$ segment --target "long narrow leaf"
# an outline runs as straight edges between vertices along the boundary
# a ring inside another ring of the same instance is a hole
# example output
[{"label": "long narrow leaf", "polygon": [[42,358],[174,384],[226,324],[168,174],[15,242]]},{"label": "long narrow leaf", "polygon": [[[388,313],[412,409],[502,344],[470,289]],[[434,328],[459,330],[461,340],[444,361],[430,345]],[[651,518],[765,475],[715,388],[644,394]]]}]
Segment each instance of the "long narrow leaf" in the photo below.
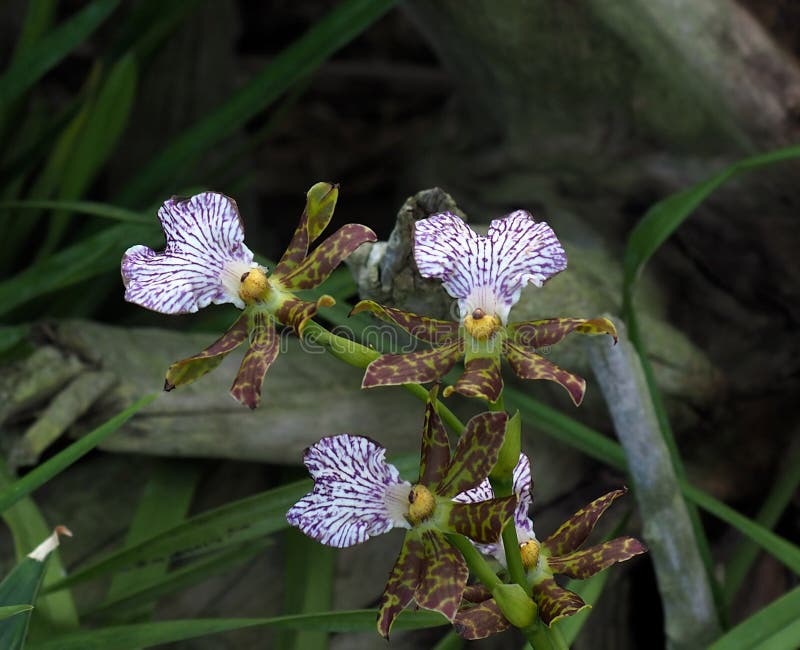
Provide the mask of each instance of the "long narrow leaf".
[{"label": "long narrow leaf", "polygon": [[[51,532],[52,527],[48,525],[32,497],[26,497],[2,512],[2,517],[13,536],[17,560],[23,559],[29,551]],[[77,610],[70,591],[64,590],[57,593],[39,596],[31,623],[32,635],[41,629],[47,633],[56,627],[62,630],[79,627]],[[61,579],[65,572],[57,548],[51,555],[46,567],[43,582],[43,588]],[[4,462],[0,461],[0,489],[12,484],[14,480]]]},{"label": "long narrow leaf", "polygon": [[130,406],[44,463],[37,467],[25,476],[0,491],[0,511],[5,510],[38,488],[74,463],[98,445],[106,438],[113,433],[137,412],[156,399],[159,394],[151,394],[140,399]]},{"label": "long narrow leaf", "polygon": [[773,164],[800,157],[800,146],[792,146],[775,151],[747,158],[732,164],[710,178],[678,193],[672,195],[652,206],[631,232],[626,248],[624,260],[624,283],[627,293],[631,290],[644,265],[673,232],[681,225],[708,196],[723,184],[743,172],[753,170]]},{"label": "long narrow leaf", "polygon": [[785,630],[790,629],[792,638],[781,637],[781,644],[769,643],[764,645],[765,650],[793,650],[800,645],[800,629],[797,625],[800,608],[800,587],[796,587],[729,631],[710,646],[708,650],[740,650],[746,648],[756,648],[760,644],[768,641]]},{"label": "long narrow leaf", "polygon": [[276,57],[246,85],[215,111],[187,130],[145,167],[124,190],[119,201],[124,205],[136,204],[149,199],[161,189],[170,185],[181,170],[220,140],[234,131],[269,105],[292,85],[312,72],[334,52],[348,43],[392,7],[396,0],[345,0],[300,38]]},{"label": "long narrow leaf", "polygon": [[[72,535],[65,527],[59,526],[51,535],[19,562],[0,584],[0,606],[18,606],[22,604],[34,605],[44,574],[48,557],[59,544],[59,534]],[[30,609],[18,615],[0,621],[0,647],[4,650],[20,650],[24,647],[30,620]]]},{"label": "long narrow leaf", "polygon": [[5,105],[14,100],[32,86],[49,70],[57,64],[78,45],[86,40],[109,16],[119,4],[119,0],[95,0],[63,24],[28,48],[17,58],[0,78],[0,105]]},{"label": "long narrow leaf", "polygon": [[[171,621],[112,627],[85,632],[64,634],[52,640],[27,646],[26,650],[129,650],[189,639],[216,633],[253,627],[270,627],[294,629],[310,629],[329,632],[348,632],[375,631],[376,610],[354,610],[257,619],[202,619]],[[404,611],[395,622],[394,630],[436,627],[447,624],[447,620],[438,613],[427,611]]]},{"label": "long narrow leaf", "polygon": [[[126,543],[132,545],[168,529],[185,518],[191,503],[200,473],[201,464],[195,462],[179,460],[161,460],[156,463],[150,478],[145,485],[135,514],[127,534]],[[135,592],[164,576],[169,568],[167,559],[160,562],[155,562],[115,575],[108,591],[107,600],[113,600]],[[152,612],[150,608],[144,607],[133,613],[141,620],[146,620]]]},{"label": "long narrow leaf", "polygon": [[[311,489],[312,484],[309,479],[291,483],[245,498],[197,515],[145,540],[117,551],[82,568],[48,589],[55,590],[107,575],[135,564],[139,565],[160,560],[178,554],[184,557],[217,551],[262,537],[287,527],[286,512],[295,502]],[[391,460],[405,479],[418,472],[418,459],[411,456],[403,456]]]}]

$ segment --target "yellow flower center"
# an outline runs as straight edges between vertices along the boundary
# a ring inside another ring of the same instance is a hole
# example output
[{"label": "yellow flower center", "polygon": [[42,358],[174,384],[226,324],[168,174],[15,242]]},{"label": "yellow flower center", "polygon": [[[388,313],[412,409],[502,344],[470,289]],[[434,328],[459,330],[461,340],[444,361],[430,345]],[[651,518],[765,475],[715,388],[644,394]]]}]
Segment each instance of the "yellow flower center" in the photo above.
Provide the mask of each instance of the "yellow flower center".
[{"label": "yellow flower center", "polygon": [[270,289],[270,284],[266,275],[262,269],[258,268],[254,268],[242,274],[240,279],[239,296],[247,305],[263,301],[266,297]]},{"label": "yellow flower center", "polygon": [[523,565],[527,571],[534,568],[537,566],[540,552],[540,545],[537,540],[532,539],[520,544],[520,551]]},{"label": "yellow flower center", "polygon": [[434,496],[428,488],[422,485],[418,484],[413,486],[408,496],[409,504],[407,518],[412,525],[416,525],[431,516],[435,508],[435,500]]},{"label": "yellow flower center", "polygon": [[464,322],[465,330],[474,338],[480,340],[487,340],[497,332],[501,326],[501,320],[495,315],[488,315],[481,308],[476,308],[473,312],[465,317]]}]

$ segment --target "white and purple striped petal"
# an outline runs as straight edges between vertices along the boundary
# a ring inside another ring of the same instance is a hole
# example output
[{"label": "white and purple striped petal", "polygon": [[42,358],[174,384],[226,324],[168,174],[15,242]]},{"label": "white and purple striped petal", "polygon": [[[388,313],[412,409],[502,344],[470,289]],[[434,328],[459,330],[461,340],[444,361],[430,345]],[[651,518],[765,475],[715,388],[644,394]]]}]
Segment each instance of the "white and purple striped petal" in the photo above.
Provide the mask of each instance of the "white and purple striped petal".
[{"label": "white and purple striped petal", "polygon": [[345,434],[324,438],[305,451],[304,462],[314,481],[314,489],[294,505],[287,513],[287,521],[300,529],[308,536],[326,545],[342,548],[363,542],[370,537],[385,533],[396,527],[411,528],[404,516],[408,510],[408,498],[412,484],[401,480],[397,469],[385,461],[385,449],[368,438]]},{"label": "white and purple striped petal", "polygon": [[122,259],[121,272],[126,289],[125,300],[162,313],[175,314],[194,312],[211,304],[232,303],[241,309],[245,306],[238,294],[241,276],[254,266],[252,252],[243,244],[244,232],[236,204],[233,200],[219,193],[205,192],[186,199],[171,198],[160,207],[158,214],[166,240],[164,252],[157,252],[143,245],[133,246],[126,251]]},{"label": "white and purple striped petal", "polygon": [[492,221],[485,236],[478,235],[457,216],[447,211],[416,222],[414,251],[415,259],[422,276],[441,279],[444,287],[451,296],[458,299],[462,319],[478,307],[488,314],[496,314],[504,324],[511,307],[518,301],[522,288],[530,282],[538,286],[567,267],[566,253],[551,228],[544,222],[536,223],[528,212],[520,210]]},{"label": "white and purple striped petal", "polygon": [[[529,510],[532,502],[531,489],[531,467],[529,458],[523,453],[513,471],[513,490],[518,498],[515,519],[518,541],[521,543],[536,538],[533,528],[533,523],[529,515]],[[475,488],[458,494],[453,500],[464,503],[475,503],[491,499],[495,496],[489,481],[486,479]],[[483,553],[494,557],[505,565],[505,553],[502,539],[496,544],[474,544]]]}]

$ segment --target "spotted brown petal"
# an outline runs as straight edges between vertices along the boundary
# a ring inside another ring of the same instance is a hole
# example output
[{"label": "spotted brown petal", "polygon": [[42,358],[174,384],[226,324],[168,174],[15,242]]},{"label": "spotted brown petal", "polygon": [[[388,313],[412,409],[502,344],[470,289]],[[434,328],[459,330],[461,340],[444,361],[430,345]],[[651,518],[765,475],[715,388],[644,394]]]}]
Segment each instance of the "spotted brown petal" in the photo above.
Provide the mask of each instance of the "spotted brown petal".
[{"label": "spotted brown petal", "polygon": [[448,527],[452,530],[470,538],[477,543],[490,544],[498,542],[504,526],[513,517],[517,502],[516,495],[498,498],[476,503],[453,503],[448,519]]},{"label": "spotted brown petal", "polygon": [[374,360],[367,368],[362,383],[362,388],[368,388],[387,385],[400,385],[406,383],[426,383],[436,381],[448,372],[454,366],[461,354],[458,342],[446,346],[405,354],[386,354]]},{"label": "spotted brown petal", "polygon": [[367,311],[387,322],[395,324],[411,335],[418,339],[429,343],[434,346],[449,345],[458,339],[459,326],[456,322],[434,319],[393,308],[380,305],[372,300],[362,300],[353,307],[351,315]]},{"label": "spotted brown petal", "polygon": [[321,233],[329,223],[335,207],[338,196],[338,185],[321,182],[311,187],[308,191],[306,205],[294,234],[286,250],[273,271],[279,277],[287,277],[307,256],[309,246]]},{"label": "spotted brown petal", "polygon": [[335,304],[335,300],[331,296],[323,295],[316,302],[306,301],[295,298],[285,298],[281,304],[275,311],[275,317],[283,324],[292,328],[297,336],[301,336],[307,322],[316,315],[317,311],[322,307],[329,307]]},{"label": "spotted brown petal", "polygon": [[582,402],[586,387],[586,383],[584,379],[561,368],[537,354],[507,341],[504,344],[504,353],[513,371],[520,377],[524,379],[554,381],[566,389],[576,406]]},{"label": "spotted brown petal", "polygon": [[586,579],[616,563],[625,561],[635,556],[647,552],[646,547],[637,539],[630,537],[622,537],[584,549],[558,556],[548,558],[548,564],[553,573],[559,573],[575,579]]},{"label": "spotted brown petal", "polygon": [[420,467],[420,483],[427,486],[433,486],[439,483],[447,470],[451,451],[448,437],[442,421],[436,410],[438,386],[434,386],[429,393],[426,406],[422,437]]},{"label": "spotted brown petal", "polygon": [[512,340],[520,345],[537,349],[556,344],[562,340],[573,331],[588,335],[598,335],[607,334],[617,341],[617,334],[614,324],[607,318],[588,319],[574,318],[554,318],[550,319],[510,323],[508,329]]},{"label": "spotted brown petal", "polygon": [[579,595],[558,585],[550,575],[533,586],[533,598],[539,608],[539,614],[542,620],[549,626],[561,618],[572,615],[589,606],[582,599]]},{"label": "spotted brown petal", "polygon": [[425,556],[420,576],[420,580],[415,593],[415,600],[420,607],[439,612],[452,622],[456,615],[468,577],[469,571],[461,554],[449,544],[441,533],[429,529],[422,534]]},{"label": "spotted brown petal", "polygon": [[585,541],[595,526],[599,518],[614,501],[627,492],[627,488],[623,488],[605,494],[579,510],[560,526],[558,530],[550,536],[543,542],[543,546],[554,556],[562,556],[579,548]]},{"label": "spotted brown petal", "polygon": [[457,634],[463,638],[470,640],[482,639],[504,631],[512,626],[505,617],[494,599],[489,599],[476,605],[460,609],[454,620],[454,628]]},{"label": "spotted brown petal", "polygon": [[491,592],[482,583],[473,583],[466,587],[462,595],[462,601],[473,603],[480,603],[491,598]]},{"label": "spotted brown petal", "polygon": [[454,385],[446,389],[444,393],[445,398],[454,392],[470,397],[481,398],[491,402],[496,402],[499,398],[503,388],[503,382],[500,370],[500,362],[498,357],[477,357],[465,362],[465,371]]},{"label": "spotted brown petal", "polygon": [[164,389],[168,391],[178,386],[185,385],[194,381],[217,367],[228,353],[234,350],[246,340],[248,335],[248,316],[243,312],[228,330],[210,346],[201,352],[195,355],[172,364],[166,374]]},{"label": "spotted brown petal", "polygon": [[475,416],[469,420],[458,442],[444,477],[435,488],[435,492],[441,496],[451,498],[462,492],[475,488],[487,477],[497,461],[498,454],[504,440],[506,423],[508,419],[506,412],[485,412]]},{"label": "spotted brown petal", "polygon": [[420,576],[425,558],[425,549],[421,537],[413,531],[406,534],[399,556],[391,572],[390,576],[380,600],[377,622],[377,630],[383,637],[388,639],[392,624],[401,611],[411,603],[420,580]]},{"label": "spotted brown petal", "polygon": [[315,250],[284,276],[274,273],[273,276],[286,288],[290,290],[307,290],[315,288],[325,281],[338,266],[346,258],[363,243],[376,241],[377,237],[371,229],[359,224],[347,224],[323,241]]},{"label": "spotted brown petal", "polygon": [[280,348],[279,339],[274,324],[269,316],[256,312],[250,332],[251,345],[242,362],[230,392],[241,403],[253,409],[259,405],[261,397],[261,389],[264,377],[269,367],[277,356]]}]

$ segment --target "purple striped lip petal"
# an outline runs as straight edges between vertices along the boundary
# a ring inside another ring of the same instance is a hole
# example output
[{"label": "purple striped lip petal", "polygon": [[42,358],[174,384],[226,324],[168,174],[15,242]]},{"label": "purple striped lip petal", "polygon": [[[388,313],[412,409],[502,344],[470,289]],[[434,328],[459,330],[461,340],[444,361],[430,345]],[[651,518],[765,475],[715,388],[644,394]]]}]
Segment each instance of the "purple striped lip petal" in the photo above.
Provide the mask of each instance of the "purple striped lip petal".
[{"label": "purple striped lip petal", "polygon": [[565,269],[567,265],[566,253],[550,226],[543,222],[536,223],[528,212],[520,210],[492,221],[485,237],[476,233],[456,215],[445,212],[415,222],[414,253],[416,262],[422,277],[441,279],[446,292],[458,300],[462,319],[479,308],[488,315],[495,314],[505,324],[511,308],[519,299],[522,288],[530,282],[539,287],[548,279]]},{"label": "purple striped lip petal", "polygon": [[[519,544],[536,538],[533,528],[533,523],[528,513],[532,502],[531,491],[531,467],[529,458],[523,453],[513,471],[513,489],[518,498],[517,507],[515,513],[515,522]],[[476,487],[457,495],[453,500],[464,503],[474,503],[491,499],[495,496],[488,479],[484,479],[484,481]],[[498,543],[490,544],[474,544],[485,555],[493,556],[505,566],[505,550],[501,539]]]},{"label": "purple striped lip petal", "polygon": [[242,309],[245,305],[239,295],[240,279],[244,273],[257,266],[253,261],[253,254],[244,244],[244,230],[235,201],[221,194],[212,192],[205,192],[186,199],[171,198],[160,207],[158,214],[166,240],[166,247],[161,253],[140,244],[129,248],[123,256],[121,268],[126,300],[161,313],[176,314],[194,312],[211,304],[232,303]]},{"label": "purple striped lip petal", "polygon": [[385,449],[368,438],[346,434],[322,439],[305,451],[304,462],[314,481],[314,488],[288,511],[286,521],[302,530],[304,534],[326,545],[341,548],[351,546],[395,528],[411,528],[404,515],[408,512],[411,484],[400,479],[398,470],[384,459]]}]

